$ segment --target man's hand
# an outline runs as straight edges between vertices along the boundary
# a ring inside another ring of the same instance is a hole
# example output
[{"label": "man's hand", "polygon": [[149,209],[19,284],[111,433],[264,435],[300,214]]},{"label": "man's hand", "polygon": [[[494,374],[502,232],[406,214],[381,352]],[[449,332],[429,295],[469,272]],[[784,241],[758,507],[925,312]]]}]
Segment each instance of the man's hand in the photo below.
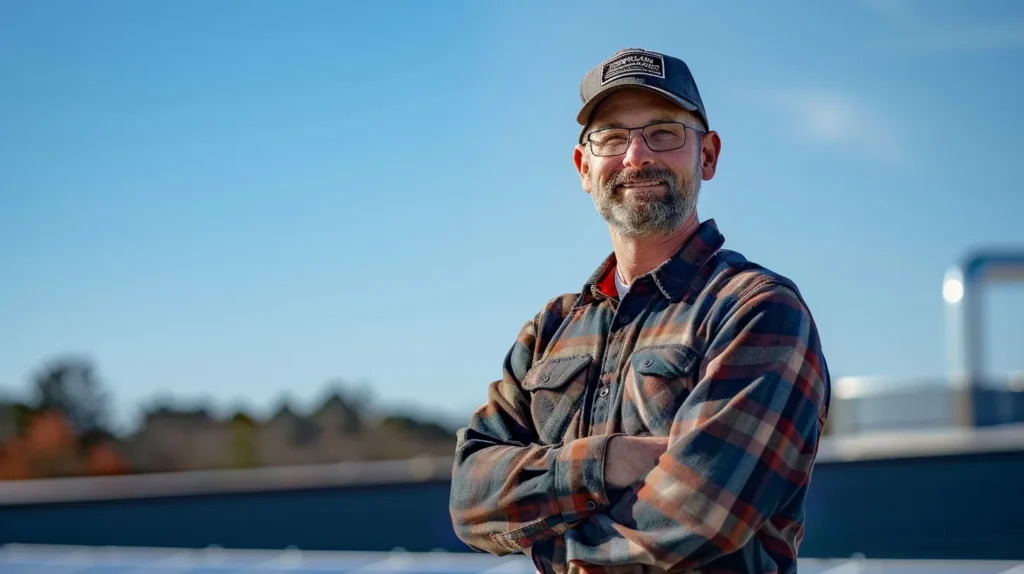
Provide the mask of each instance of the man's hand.
[{"label": "man's hand", "polygon": [[610,489],[618,489],[625,488],[642,480],[645,475],[657,465],[659,457],[667,450],[669,440],[665,437],[649,437],[615,436],[609,440],[605,456],[605,486]]},{"label": "man's hand", "polygon": [[[656,466],[661,455],[667,450],[669,440],[665,437],[639,437],[618,435],[611,438],[606,446],[604,471],[606,489],[619,489],[627,487],[642,480],[646,474]],[[568,571],[572,574],[605,574],[613,572],[622,566],[597,566],[573,562]],[[526,547],[521,552],[532,561],[532,547]],[[630,573],[636,566],[628,566]]]}]

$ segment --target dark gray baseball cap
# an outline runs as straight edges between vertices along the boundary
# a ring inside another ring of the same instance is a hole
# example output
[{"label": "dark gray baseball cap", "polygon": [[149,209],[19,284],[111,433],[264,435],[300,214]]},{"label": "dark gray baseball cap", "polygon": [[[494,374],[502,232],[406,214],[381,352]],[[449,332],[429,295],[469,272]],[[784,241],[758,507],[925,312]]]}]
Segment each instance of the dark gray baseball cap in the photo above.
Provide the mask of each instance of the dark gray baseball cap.
[{"label": "dark gray baseball cap", "polygon": [[710,129],[705,110],[694,79],[687,64],[678,58],[655,52],[636,48],[622,49],[586,73],[580,85],[580,94],[583,105],[577,116],[577,122],[585,128],[595,107],[605,98],[615,92],[627,88],[642,88],[654,91],[683,107],[699,115],[706,129]]}]

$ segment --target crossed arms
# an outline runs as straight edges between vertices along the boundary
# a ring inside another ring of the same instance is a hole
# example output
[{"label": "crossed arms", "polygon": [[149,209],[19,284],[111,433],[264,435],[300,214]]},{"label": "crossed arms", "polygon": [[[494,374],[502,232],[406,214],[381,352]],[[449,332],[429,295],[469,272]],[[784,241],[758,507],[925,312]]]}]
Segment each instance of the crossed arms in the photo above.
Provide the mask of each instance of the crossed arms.
[{"label": "crossed arms", "polygon": [[520,552],[543,540],[564,535],[566,561],[596,565],[649,564],[665,569],[695,568],[743,546],[777,512],[788,505],[809,480],[828,398],[828,376],[811,316],[796,293],[782,285],[765,281],[746,292],[708,344],[695,386],[676,413],[669,438],[644,440],[619,434],[585,437],[558,445],[537,444],[528,395],[521,387],[521,379],[532,362],[538,321],[527,323],[506,357],[502,379],[490,384],[487,403],[476,412],[468,427],[459,431],[450,505],[455,533],[472,548],[498,555]]}]

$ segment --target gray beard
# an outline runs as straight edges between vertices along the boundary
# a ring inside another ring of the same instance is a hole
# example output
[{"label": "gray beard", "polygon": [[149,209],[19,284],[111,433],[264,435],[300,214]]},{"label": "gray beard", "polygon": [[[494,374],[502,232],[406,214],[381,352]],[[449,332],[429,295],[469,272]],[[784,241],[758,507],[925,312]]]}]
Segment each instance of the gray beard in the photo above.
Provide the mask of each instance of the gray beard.
[{"label": "gray beard", "polygon": [[[693,179],[679,183],[670,171],[661,168],[625,169],[614,174],[603,186],[592,178],[592,199],[600,215],[620,235],[632,237],[667,234],[677,230],[695,210],[702,180],[701,167],[698,160]],[[663,180],[669,189],[665,197],[654,199],[628,199],[615,187],[630,182],[651,179]]]}]

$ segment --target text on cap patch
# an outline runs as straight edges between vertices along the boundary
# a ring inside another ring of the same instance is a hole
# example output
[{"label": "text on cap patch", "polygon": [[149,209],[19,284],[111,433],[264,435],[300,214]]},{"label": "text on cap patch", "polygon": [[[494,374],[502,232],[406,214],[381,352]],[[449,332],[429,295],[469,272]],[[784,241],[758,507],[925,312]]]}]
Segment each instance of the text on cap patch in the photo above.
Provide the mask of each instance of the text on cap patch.
[{"label": "text on cap patch", "polygon": [[665,79],[664,64],[664,59],[659,55],[641,51],[633,51],[620,54],[611,58],[604,63],[602,69],[602,85],[620,77],[634,75],[647,75]]}]

